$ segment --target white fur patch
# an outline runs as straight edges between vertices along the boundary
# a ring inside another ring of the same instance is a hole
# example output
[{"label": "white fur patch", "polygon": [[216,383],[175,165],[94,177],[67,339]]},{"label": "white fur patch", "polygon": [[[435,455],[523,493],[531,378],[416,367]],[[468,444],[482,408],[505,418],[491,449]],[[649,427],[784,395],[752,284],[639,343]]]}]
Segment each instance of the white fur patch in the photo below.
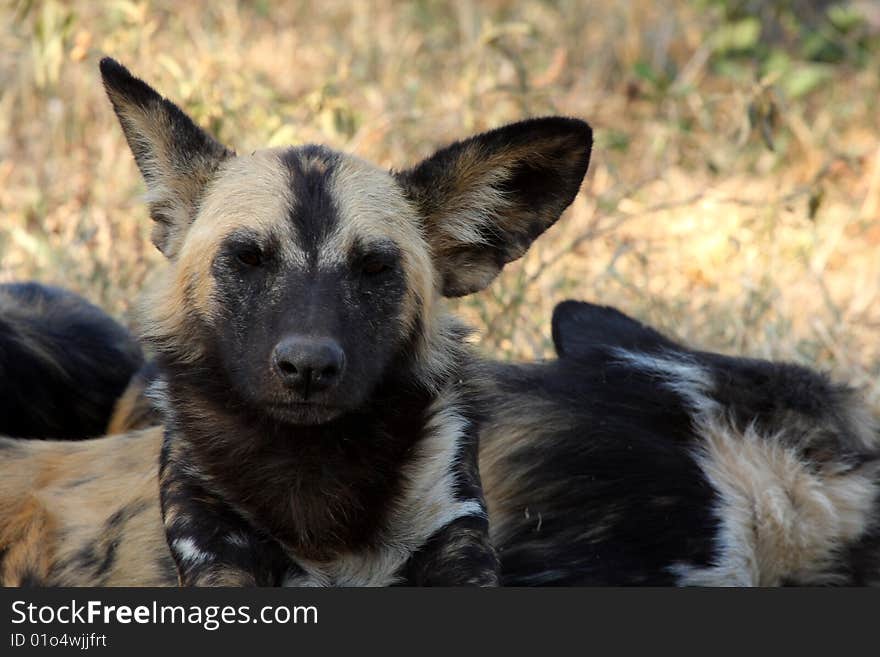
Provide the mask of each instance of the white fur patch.
[{"label": "white fur patch", "polygon": [[169,391],[167,382],[162,377],[157,377],[150,382],[146,388],[144,394],[153,404],[155,408],[159,410],[162,415],[167,417],[171,411],[171,404],[169,398]]},{"label": "white fur patch", "polygon": [[172,547],[175,554],[180,560],[192,565],[204,563],[213,558],[209,552],[199,549],[194,541],[191,538],[185,537],[172,540]]},{"label": "white fur patch", "polygon": [[682,397],[695,413],[700,415],[719,412],[722,406],[708,396],[714,386],[711,373],[692,358],[683,354],[652,354],[615,349],[614,352],[618,359],[638,369],[659,378],[666,387]]}]

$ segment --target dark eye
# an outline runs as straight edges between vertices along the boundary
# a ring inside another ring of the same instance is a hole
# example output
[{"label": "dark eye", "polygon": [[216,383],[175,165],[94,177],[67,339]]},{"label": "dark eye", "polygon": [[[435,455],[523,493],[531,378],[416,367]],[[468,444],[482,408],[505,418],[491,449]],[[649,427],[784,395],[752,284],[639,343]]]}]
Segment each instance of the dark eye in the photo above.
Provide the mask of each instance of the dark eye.
[{"label": "dark eye", "polygon": [[365,276],[379,276],[380,274],[384,274],[390,271],[394,268],[394,262],[387,257],[372,256],[364,259],[361,269]]},{"label": "dark eye", "polygon": [[390,270],[390,265],[382,260],[378,259],[369,259],[364,262],[362,269],[363,273],[368,276],[376,276]]},{"label": "dark eye", "polygon": [[235,257],[240,263],[249,267],[259,267],[263,261],[262,254],[258,247],[246,247],[236,251]]}]

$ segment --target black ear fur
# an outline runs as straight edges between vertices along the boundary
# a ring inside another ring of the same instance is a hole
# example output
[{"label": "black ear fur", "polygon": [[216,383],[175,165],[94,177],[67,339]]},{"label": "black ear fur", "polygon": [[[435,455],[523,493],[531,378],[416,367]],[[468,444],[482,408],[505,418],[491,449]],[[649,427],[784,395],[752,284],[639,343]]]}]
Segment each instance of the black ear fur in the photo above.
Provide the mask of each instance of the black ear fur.
[{"label": "black ear fur", "polygon": [[443,148],[414,167],[397,176],[422,215],[438,268],[443,276],[443,292],[448,296],[461,296],[485,288],[506,264],[522,256],[533,241],[555,222],[576,196],[589,163],[593,132],[588,124],[578,119],[559,117],[547,117],[526,120],[483,133]]},{"label": "black ear fur", "polygon": [[680,347],[652,328],[643,324],[612,307],[571,300],[561,302],[554,308],[552,320],[552,336],[557,355],[561,358],[575,358],[585,356],[595,349],[611,347],[618,347],[628,350],[652,352],[662,349],[680,349]]},{"label": "black ear fur", "polygon": [[149,192],[151,215],[154,220],[153,241],[165,255],[174,256],[180,237],[193,219],[200,195],[222,161],[234,154],[200,128],[175,104],[161,96],[145,82],[135,77],[123,65],[106,56],[99,64],[105,88]]}]

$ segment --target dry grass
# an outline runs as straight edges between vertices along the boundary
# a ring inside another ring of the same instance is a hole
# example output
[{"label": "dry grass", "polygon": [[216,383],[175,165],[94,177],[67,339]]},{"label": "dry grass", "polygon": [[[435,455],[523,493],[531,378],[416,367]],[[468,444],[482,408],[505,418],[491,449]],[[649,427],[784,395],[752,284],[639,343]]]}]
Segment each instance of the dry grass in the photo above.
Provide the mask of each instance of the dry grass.
[{"label": "dry grass", "polygon": [[880,343],[874,334],[880,324],[880,112],[877,50],[831,65],[790,63],[765,75],[750,59],[726,58],[718,49],[731,30],[716,4],[678,1],[602,3],[570,0],[507,2],[324,2],[180,3],[172,0],[103,2],[46,0],[2,5],[0,16],[0,280],[34,278],[68,285],[124,317],[158,255],[149,243],[141,182],[99,83],[96,63],[101,54],[113,54],[172,98],[225,141],[243,150],[268,144],[320,141],[392,167],[411,163],[444,141],[530,115],[561,113],[587,118],[598,132],[592,167],[581,194],[562,221],[488,291],[459,304],[479,328],[485,349],[506,358],[549,355],[549,316],[554,303],[570,296],[612,304],[702,347],[744,354],[790,359],[818,366],[866,388],[870,401],[880,407]]}]

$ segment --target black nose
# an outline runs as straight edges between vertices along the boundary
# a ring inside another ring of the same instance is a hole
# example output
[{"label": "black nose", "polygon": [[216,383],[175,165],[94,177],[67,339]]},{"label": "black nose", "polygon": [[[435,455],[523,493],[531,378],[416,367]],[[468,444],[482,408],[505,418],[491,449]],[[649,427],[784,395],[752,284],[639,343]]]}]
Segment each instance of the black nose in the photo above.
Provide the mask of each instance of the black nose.
[{"label": "black nose", "polygon": [[288,387],[292,388],[307,398],[312,393],[327,389],[335,385],[340,379],[345,366],[345,355],[340,346],[331,339],[294,336],[283,339],[276,346],[272,355],[272,362],[275,372]]}]

